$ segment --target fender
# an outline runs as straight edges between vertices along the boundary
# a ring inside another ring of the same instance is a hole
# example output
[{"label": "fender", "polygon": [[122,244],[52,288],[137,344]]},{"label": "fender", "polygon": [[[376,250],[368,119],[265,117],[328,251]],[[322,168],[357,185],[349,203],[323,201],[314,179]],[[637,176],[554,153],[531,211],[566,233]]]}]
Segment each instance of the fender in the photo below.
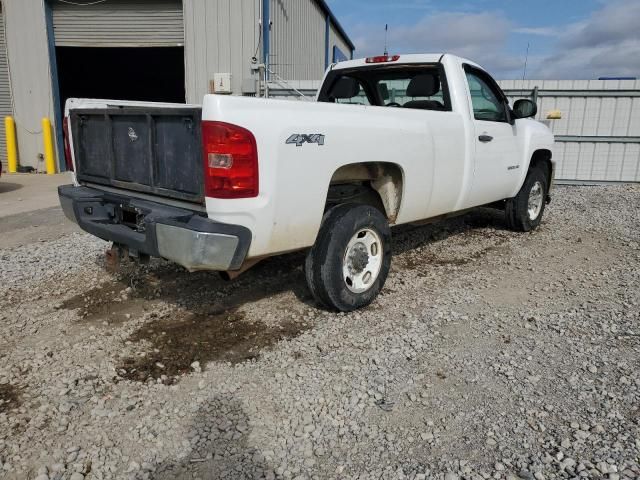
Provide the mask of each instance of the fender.
[{"label": "fender", "polygon": [[516,185],[511,193],[510,197],[514,197],[520,191],[528,173],[531,162],[536,151],[547,150],[551,152],[552,180],[555,173],[555,161],[553,157],[554,138],[549,128],[545,125],[533,119],[520,119],[516,121],[518,130],[522,132],[519,136],[519,145],[523,155],[520,161],[520,175]]}]

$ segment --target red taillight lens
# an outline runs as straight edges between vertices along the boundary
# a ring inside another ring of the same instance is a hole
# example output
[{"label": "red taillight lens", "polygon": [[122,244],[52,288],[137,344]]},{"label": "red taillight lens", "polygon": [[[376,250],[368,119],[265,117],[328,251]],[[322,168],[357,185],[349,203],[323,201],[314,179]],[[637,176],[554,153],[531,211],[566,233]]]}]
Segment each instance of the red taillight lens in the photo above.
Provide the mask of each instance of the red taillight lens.
[{"label": "red taillight lens", "polygon": [[63,125],[64,147],[65,161],[66,167],[68,171],[73,171],[73,165],[69,137],[69,117],[64,117],[62,124]]},{"label": "red taillight lens", "polygon": [[385,63],[398,61],[400,59],[400,55],[395,55],[391,56],[387,55],[382,55],[384,56],[378,56],[370,57],[366,58],[366,63],[370,64],[371,63]]},{"label": "red taillight lens", "polygon": [[202,139],[203,143],[205,178],[205,196],[216,198],[249,198],[258,196],[259,190],[258,163],[257,148],[255,138],[251,132],[241,127],[223,122],[211,121],[202,121]]}]

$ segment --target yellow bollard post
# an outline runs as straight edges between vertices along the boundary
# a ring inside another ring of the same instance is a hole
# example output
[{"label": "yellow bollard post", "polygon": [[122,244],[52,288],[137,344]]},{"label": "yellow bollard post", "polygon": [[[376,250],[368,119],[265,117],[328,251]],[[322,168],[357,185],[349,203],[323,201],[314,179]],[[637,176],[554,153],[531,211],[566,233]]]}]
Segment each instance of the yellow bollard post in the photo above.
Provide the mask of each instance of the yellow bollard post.
[{"label": "yellow bollard post", "polygon": [[45,165],[47,174],[51,175],[56,173],[55,156],[54,151],[54,147],[51,122],[47,117],[42,119],[42,125],[43,137],[44,149]]},{"label": "yellow bollard post", "polygon": [[12,116],[7,116],[5,119],[5,132],[7,156],[8,169],[9,173],[16,173],[18,165],[17,146],[16,131],[15,122]]}]

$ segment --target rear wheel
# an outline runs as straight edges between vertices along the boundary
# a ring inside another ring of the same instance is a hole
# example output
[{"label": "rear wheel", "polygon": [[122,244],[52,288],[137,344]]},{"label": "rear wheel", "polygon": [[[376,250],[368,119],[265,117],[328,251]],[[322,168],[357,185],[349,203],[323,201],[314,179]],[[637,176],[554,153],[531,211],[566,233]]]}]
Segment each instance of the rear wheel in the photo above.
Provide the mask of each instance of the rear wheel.
[{"label": "rear wheel", "polygon": [[377,208],[367,205],[343,204],[332,208],[326,212],[316,242],[309,252],[305,262],[305,273],[310,290],[317,301],[326,307],[341,311],[350,311],[366,306],[376,298],[385,283],[391,263],[391,235],[389,226],[385,217]]},{"label": "rear wheel", "polygon": [[505,211],[506,220],[509,227],[514,230],[526,232],[536,229],[541,222],[545,208],[546,201],[548,193],[548,176],[542,167],[535,166],[529,172],[521,189],[514,198],[507,200]]}]

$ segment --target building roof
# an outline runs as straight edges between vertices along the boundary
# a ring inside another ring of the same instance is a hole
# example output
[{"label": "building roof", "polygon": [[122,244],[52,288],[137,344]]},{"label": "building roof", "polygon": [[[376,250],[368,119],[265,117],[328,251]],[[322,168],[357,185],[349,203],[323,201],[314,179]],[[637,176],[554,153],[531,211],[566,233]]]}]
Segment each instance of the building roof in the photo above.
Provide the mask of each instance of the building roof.
[{"label": "building roof", "polygon": [[344,39],[351,49],[352,51],[355,50],[355,46],[345,31],[336,17],[333,13],[328,5],[325,0],[317,0],[324,13],[329,16],[330,20],[340,34]]}]

